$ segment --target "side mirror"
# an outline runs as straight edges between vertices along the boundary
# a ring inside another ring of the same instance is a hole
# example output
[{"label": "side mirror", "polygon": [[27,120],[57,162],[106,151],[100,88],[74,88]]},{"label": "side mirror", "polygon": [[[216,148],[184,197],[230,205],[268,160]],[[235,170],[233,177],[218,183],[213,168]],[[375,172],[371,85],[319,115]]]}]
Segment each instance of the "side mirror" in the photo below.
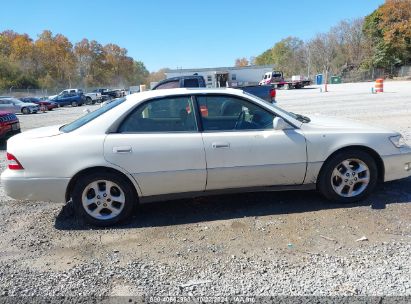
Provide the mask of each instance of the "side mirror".
[{"label": "side mirror", "polygon": [[288,126],[288,125],[284,120],[283,118],[279,117],[275,117],[273,120],[273,126],[274,130],[283,130],[287,128]]}]

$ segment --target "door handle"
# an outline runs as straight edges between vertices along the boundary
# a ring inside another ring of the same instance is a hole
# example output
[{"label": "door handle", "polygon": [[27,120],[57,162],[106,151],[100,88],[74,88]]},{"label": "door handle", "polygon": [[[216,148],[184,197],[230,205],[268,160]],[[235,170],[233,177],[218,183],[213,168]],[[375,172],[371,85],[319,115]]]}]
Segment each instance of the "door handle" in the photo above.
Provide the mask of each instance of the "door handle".
[{"label": "door handle", "polygon": [[216,149],[217,148],[229,148],[230,146],[230,144],[229,143],[221,142],[214,142],[216,143],[212,143],[212,148]]},{"label": "door handle", "polygon": [[131,153],[132,151],[132,147],[130,146],[120,146],[118,147],[113,147],[113,153]]}]

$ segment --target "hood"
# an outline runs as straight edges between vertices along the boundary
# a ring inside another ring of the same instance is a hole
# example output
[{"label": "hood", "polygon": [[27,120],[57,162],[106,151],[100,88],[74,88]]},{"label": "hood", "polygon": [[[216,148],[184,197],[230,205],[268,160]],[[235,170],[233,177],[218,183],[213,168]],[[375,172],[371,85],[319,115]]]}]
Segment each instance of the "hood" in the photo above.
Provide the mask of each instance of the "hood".
[{"label": "hood", "polygon": [[311,122],[303,125],[305,127],[313,129],[335,130],[339,130],[344,131],[344,130],[351,131],[365,132],[380,133],[397,133],[397,132],[381,127],[367,125],[360,122],[348,119],[343,119],[331,117],[324,117],[317,115],[310,116]]},{"label": "hood", "polygon": [[7,111],[0,111],[0,116],[12,115],[16,115],[14,113]]},{"label": "hood", "polygon": [[64,133],[59,130],[62,125],[56,125],[54,126],[44,127],[33,129],[26,131],[23,132],[10,138],[10,140],[15,140],[42,138],[56,136]]}]

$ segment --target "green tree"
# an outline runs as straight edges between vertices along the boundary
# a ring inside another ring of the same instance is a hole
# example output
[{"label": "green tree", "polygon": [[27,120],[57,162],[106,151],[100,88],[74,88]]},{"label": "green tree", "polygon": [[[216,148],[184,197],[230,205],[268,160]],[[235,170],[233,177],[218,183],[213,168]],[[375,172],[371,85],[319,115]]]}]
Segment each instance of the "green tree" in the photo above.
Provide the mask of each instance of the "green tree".
[{"label": "green tree", "polygon": [[267,50],[263,53],[255,58],[255,63],[259,65],[274,64],[276,70],[282,70],[286,75],[301,74],[305,68],[304,59],[304,43],[301,39],[294,37],[288,37],[276,43],[271,49]]}]

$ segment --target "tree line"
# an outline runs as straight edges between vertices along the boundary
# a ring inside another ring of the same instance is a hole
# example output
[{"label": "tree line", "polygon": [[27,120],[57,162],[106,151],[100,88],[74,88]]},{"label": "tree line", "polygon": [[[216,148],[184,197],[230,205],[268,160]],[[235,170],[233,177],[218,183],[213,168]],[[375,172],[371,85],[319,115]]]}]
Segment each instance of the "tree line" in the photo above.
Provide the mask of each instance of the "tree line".
[{"label": "tree line", "polygon": [[383,69],[388,74],[392,74],[394,68],[403,65],[411,65],[411,0],[386,0],[386,2],[368,16],[348,21],[342,21],[325,33],[319,33],[309,40],[304,41],[296,37],[287,37],[278,42],[271,48],[254,58],[238,58],[235,62],[236,66],[274,64],[276,69],[281,70],[287,75],[313,75],[317,73],[340,75],[352,71],[364,71],[374,68]]},{"label": "tree line", "polygon": [[26,34],[20,34],[9,30],[0,33],[0,89],[19,88],[61,88],[78,86],[87,88],[103,86],[126,87],[147,82],[149,73],[141,61],[136,61],[128,55],[126,49],[111,43],[103,45],[94,40],[84,39],[74,44],[62,34],[53,35],[52,31],[44,30],[35,41]]}]

